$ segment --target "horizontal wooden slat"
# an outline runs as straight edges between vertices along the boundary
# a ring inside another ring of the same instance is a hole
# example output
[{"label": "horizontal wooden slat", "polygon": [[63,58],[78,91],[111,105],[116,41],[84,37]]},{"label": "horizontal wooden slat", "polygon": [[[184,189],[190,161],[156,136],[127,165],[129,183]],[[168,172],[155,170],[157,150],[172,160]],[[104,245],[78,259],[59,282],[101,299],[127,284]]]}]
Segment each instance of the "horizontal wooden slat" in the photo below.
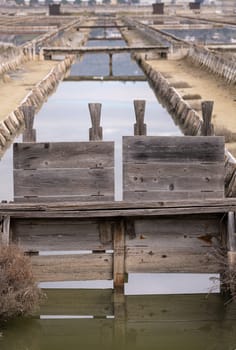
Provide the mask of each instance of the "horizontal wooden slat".
[{"label": "horizontal wooden slat", "polygon": [[114,142],[54,142],[52,143],[18,143],[14,144],[14,169],[59,168],[89,168],[114,167]]},{"label": "horizontal wooden slat", "polygon": [[219,264],[216,263],[215,259],[209,258],[209,248],[205,254],[186,251],[182,251],[170,252],[166,249],[164,253],[162,252],[158,253],[154,252],[149,249],[139,248],[133,249],[131,250],[126,250],[126,272],[128,273],[132,272],[135,273],[204,273],[219,273],[221,268]]},{"label": "horizontal wooden slat", "polygon": [[190,200],[172,201],[154,201],[146,202],[119,201],[101,202],[62,202],[54,203],[54,201],[47,203],[27,203],[21,204],[13,202],[7,203],[0,203],[0,212],[4,215],[13,215],[15,212],[24,214],[25,212],[46,211],[50,214],[50,212],[66,212],[82,211],[87,212],[96,211],[100,212],[109,210],[114,213],[121,211],[127,211],[127,215],[129,215],[129,210],[137,210],[156,209],[164,212],[169,210],[172,208],[179,209],[183,209],[187,208],[192,210],[193,213],[198,213],[198,210],[206,210],[206,212],[210,209],[215,210],[216,213],[224,210],[229,211],[236,211],[236,198],[225,198],[221,199],[209,199],[205,200],[197,199],[189,201]]},{"label": "horizontal wooden slat", "polygon": [[16,197],[23,196],[68,196],[72,196],[86,195],[84,196],[93,195],[111,195],[114,191],[114,177],[113,168],[108,168],[104,169],[60,169],[60,171],[57,169],[44,170],[39,169],[31,170],[14,170],[14,192]]},{"label": "horizontal wooden slat", "polygon": [[130,201],[179,200],[187,199],[224,198],[224,180],[225,176],[224,163],[224,139],[221,137],[147,137],[138,136],[140,137],[123,137],[123,181],[124,187],[123,198]]},{"label": "horizontal wooden slat", "polygon": [[179,218],[148,220],[138,220],[135,225],[136,238],[132,239],[126,239],[126,272],[199,272],[219,272],[219,267],[216,261],[215,254],[216,248],[220,239],[220,221],[212,219],[204,219],[197,216],[196,218]]},{"label": "horizontal wooden slat", "polygon": [[196,191],[200,192],[207,191],[221,191],[224,187],[224,169],[221,163],[211,164],[203,164],[199,163],[192,165],[181,163],[168,164],[154,163],[135,165],[137,164],[124,164],[124,171],[125,177],[124,190],[133,191],[137,190],[142,191],[142,190],[153,191]]},{"label": "horizontal wooden slat", "polygon": [[154,201],[183,200],[194,200],[198,199],[202,200],[207,199],[223,199],[224,197],[224,192],[223,190],[221,191],[207,191],[203,192],[193,191],[154,191],[150,192],[146,191],[124,191],[123,196],[124,200],[135,201]]},{"label": "horizontal wooden slat", "polygon": [[52,281],[68,281],[91,280],[103,280],[112,279],[112,254],[103,253],[105,254],[95,254],[73,255],[65,255],[43,256],[32,256],[31,260],[33,272],[36,280],[41,282]]},{"label": "horizontal wooden slat", "polygon": [[26,220],[16,220],[12,221],[12,236],[13,242],[17,244],[25,251],[74,250],[103,250],[112,248],[111,242],[106,244],[102,244],[99,238],[99,223],[95,221],[80,221],[76,219],[62,220],[64,219],[36,219]]},{"label": "horizontal wooden slat", "polygon": [[[220,234],[221,228],[222,218],[215,215],[205,214],[207,215],[196,214],[198,215],[191,215],[182,217],[180,216],[174,216],[149,219],[137,219],[134,221],[135,225],[135,231],[137,235],[142,234],[148,233],[154,236],[160,234],[165,234],[171,238],[171,235],[178,234],[186,235],[185,239],[189,237],[196,237],[204,235],[209,235],[216,236]],[[128,243],[132,245],[136,240],[132,239],[125,243]]]},{"label": "horizontal wooden slat", "polygon": [[224,162],[224,137],[215,137],[197,136],[193,137],[189,136],[179,137],[139,136],[133,137],[127,136],[123,138],[123,162],[130,162],[140,163],[153,162],[184,162]]},{"label": "horizontal wooden slat", "polygon": [[23,197],[21,196],[15,196],[14,198],[14,202],[17,203],[28,203],[44,203],[49,202],[60,203],[64,201],[67,202],[98,202],[111,201],[115,198],[113,194],[109,195],[105,194],[101,194],[99,195],[75,195],[63,196],[65,195],[57,196],[40,196],[36,197],[28,196]]}]

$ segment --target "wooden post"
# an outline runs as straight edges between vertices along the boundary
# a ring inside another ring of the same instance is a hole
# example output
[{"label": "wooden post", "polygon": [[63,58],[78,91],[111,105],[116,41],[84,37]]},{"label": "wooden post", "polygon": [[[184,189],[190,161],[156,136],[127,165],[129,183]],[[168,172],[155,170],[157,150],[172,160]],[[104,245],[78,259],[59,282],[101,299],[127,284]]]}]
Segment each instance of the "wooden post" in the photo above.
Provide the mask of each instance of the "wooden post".
[{"label": "wooden post", "polygon": [[214,135],[214,127],[212,123],[211,124],[212,118],[212,114],[214,101],[203,101],[201,105],[202,107],[202,111],[203,123],[201,129],[201,135],[204,136],[210,136]]},{"label": "wooden post", "polygon": [[142,136],[140,135],[146,136],[147,132],[146,124],[144,124],[145,105],[145,100],[134,100],[134,106],[135,112],[136,122],[134,125],[134,135],[137,136]]},{"label": "wooden post", "polygon": [[101,111],[101,106],[103,106],[99,103],[89,103],[89,108],[92,126],[93,127],[89,129],[89,140],[92,141],[99,141],[103,139],[103,134],[102,127],[100,127]]},{"label": "wooden post", "polygon": [[113,237],[113,251],[114,249],[113,258],[113,272],[114,288],[122,293],[124,290],[125,268],[125,237],[124,220],[122,219],[120,220],[115,222],[114,226]]},{"label": "wooden post", "polygon": [[228,236],[227,243],[228,255],[229,275],[229,286],[231,293],[235,294],[236,290],[236,279],[235,281],[236,275],[236,239],[235,218],[235,212],[229,212],[228,215]]},{"label": "wooden post", "polygon": [[112,53],[109,53],[109,76],[113,76],[113,72],[112,57]]},{"label": "wooden post", "polygon": [[21,107],[21,109],[24,115],[25,127],[25,129],[23,133],[23,142],[36,142],[36,131],[33,127],[35,113],[35,109],[34,106],[30,105],[31,106],[26,105],[25,107],[25,105]]},{"label": "wooden post", "polygon": [[10,216],[2,216],[1,219],[1,223],[0,240],[0,244],[2,244],[9,245],[10,237]]}]

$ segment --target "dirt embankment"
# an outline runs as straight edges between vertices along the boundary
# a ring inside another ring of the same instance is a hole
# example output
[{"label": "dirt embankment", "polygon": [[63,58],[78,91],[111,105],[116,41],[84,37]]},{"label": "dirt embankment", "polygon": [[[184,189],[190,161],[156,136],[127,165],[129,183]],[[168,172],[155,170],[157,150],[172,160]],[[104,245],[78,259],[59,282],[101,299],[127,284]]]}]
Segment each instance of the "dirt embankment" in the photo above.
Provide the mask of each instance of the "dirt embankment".
[{"label": "dirt embankment", "polygon": [[24,64],[16,71],[6,76],[5,79],[0,81],[0,92],[1,90],[0,99],[0,103],[1,107],[0,114],[0,121],[4,120],[20,103],[25,97],[39,81],[43,79],[58,62],[54,61],[31,61]]}]

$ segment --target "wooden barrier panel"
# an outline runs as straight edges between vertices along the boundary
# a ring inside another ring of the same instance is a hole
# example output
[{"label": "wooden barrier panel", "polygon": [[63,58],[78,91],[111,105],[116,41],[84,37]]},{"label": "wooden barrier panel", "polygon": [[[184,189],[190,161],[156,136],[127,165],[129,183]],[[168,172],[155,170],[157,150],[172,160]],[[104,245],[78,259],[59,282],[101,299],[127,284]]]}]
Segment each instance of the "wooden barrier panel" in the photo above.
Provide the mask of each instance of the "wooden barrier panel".
[{"label": "wooden barrier panel", "polygon": [[135,220],[135,238],[130,239],[127,235],[125,244],[126,248],[125,254],[126,258],[126,273],[170,273],[217,273],[220,269],[219,263],[215,256],[216,251],[218,248],[221,237],[221,223],[222,217],[194,215],[188,216],[161,218],[150,220]]},{"label": "wooden barrier panel", "polygon": [[[112,249],[111,239],[104,240],[100,233],[101,222],[97,220],[82,220],[74,218],[66,219],[35,219],[18,219],[12,220],[11,226],[12,230],[12,239],[14,243],[19,245],[25,252],[52,251],[61,251],[68,250],[66,251],[81,250],[102,251],[108,249]],[[107,230],[109,230],[110,225]]]},{"label": "wooden barrier panel", "polygon": [[217,198],[224,198],[224,139],[221,137],[173,137],[139,136],[137,137],[123,137],[123,172],[124,194],[124,200],[134,200],[138,201],[147,200],[169,200]]},{"label": "wooden barrier panel", "polygon": [[14,144],[14,195],[15,201],[27,201],[72,200],[87,201],[110,200],[114,199],[114,142],[60,142],[58,143],[38,143],[34,144],[30,143]]}]

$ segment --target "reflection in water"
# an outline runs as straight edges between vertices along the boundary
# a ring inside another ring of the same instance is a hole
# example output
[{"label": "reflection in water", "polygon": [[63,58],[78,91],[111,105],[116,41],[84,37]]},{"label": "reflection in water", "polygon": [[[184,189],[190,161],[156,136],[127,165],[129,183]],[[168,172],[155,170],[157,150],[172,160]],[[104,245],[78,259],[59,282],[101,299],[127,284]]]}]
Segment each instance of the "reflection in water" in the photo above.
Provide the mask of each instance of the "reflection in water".
[{"label": "reflection in water", "polygon": [[235,335],[236,329],[234,305],[224,306],[220,296],[213,295],[208,297],[196,295],[166,296],[130,296],[123,298],[110,290],[100,291],[52,290],[47,292],[47,300],[40,310],[41,318],[39,316],[32,319],[18,320],[10,323],[7,328],[2,330],[2,335],[0,339],[0,350],[23,350],[27,349],[34,350],[95,349],[124,349],[131,350],[136,349],[175,350],[197,350],[201,349],[208,350],[235,350]]}]

